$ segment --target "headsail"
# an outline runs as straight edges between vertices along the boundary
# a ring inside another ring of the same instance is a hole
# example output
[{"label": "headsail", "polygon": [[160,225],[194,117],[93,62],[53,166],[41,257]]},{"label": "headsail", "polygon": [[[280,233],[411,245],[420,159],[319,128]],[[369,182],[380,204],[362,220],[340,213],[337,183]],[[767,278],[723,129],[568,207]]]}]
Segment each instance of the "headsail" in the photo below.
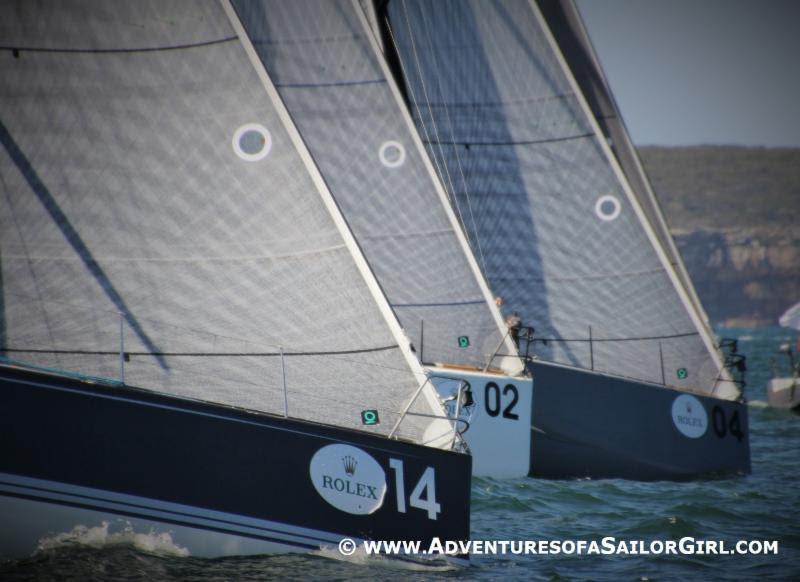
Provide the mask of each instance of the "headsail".
[{"label": "headsail", "polygon": [[389,3],[389,14],[408,89],[420,104],[414,111],[419,127],[438,127],[438,135],[428,136],[429,150],[443,168],[463,167],[465,180],[454,188],[459,202],[476,208],[476,223],[463,222],[473,248],[483,248],[485,274],[493,291],[503,297],[507,311],[518,311],[525,324],[534,326],[540,342],[534,347],[540,358],[649,381],[733,397],[733,387],[719,386],[720,364],[717,352],[680,286],[616,163],[551,39],[536,6],[523,0],[498,3],[407,0]]},{"label": "headsail", "polygon": [[[412,122],[375,47],[376,39],[360,4],[349,0],[233,2],[259,55],[329,187],[422,361],[484,366],[502,343],[505,331],[501,318],[432,168]],[[507,338],[504,353],[514,349]]]},{"label": "headsail", "polygon": [[667,222],[628,132],[574,0],[536,0],[551,31],[602,132],[621,167],[634,193],[680,281],[690,298],[694,309],[700,314],[704,323],[708,326],[708,319],[670,232]]},{"label": "headsail", "polygon": [[[285,382],[290,416],[362,429],[361,409],[380,408],[382,421],[368,430],[387,433],[419,383],[377,301],[290,135],[292,126],[281,117],[220,2],[147,1],[134,3],[87,1],[3,4],[0,31],[5,47],[0,53],[0,261],[2,269],[2,355],[7,358],[91,376],[118,378],[121,367],[129,384],[214,402],[279,413],[283,411]],[[402,423],[399,435],[419,441],[431,418],[417,416]],[[422,398],[412,410],[430,416],[442,413]]]}]

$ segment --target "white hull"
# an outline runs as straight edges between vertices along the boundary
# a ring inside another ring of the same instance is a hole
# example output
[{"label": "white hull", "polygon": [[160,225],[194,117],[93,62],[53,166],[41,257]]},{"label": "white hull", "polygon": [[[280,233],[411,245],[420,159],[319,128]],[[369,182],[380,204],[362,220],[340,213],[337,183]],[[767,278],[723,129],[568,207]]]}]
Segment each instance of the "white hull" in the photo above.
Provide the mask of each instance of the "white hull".
[{"label": "white hull", "polygon": [[472,454],[473,464],[472,474],[476,476],[487,476],[504,478],[528,476],[530,471],[531,423],[533,400],[533,384],[532,379],[446,368],[430,367],[428,372],[441,397],[445,399],[451,397],[458,388],[458,379],[464,380],[470,384],[474,399],[474,404],[468,428],[463,434]]},{"label": "white hull", "polygon": [[777,408],[788,409],[800,408],[800,379],[796,378],[773,378],[768,382],[767,389],[768,402],[770,406]]}]

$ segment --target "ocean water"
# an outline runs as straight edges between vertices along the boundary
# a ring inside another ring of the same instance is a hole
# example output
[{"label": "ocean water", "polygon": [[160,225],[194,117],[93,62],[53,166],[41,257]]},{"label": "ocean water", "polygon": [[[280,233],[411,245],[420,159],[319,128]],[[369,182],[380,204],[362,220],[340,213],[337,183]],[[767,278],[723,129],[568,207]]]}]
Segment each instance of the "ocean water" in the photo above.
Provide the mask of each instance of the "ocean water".
[{"label": "ocean water", "polygon": [[739,338],[739,351],[747,354],[749,371],[746,393],[750,406],[752,476],[681,483],[642,483],[620,480],[586,480],[474,479],[472,491],[472,540],[598,540],[609,535],[619,540],[665,540],[692,537],[699,540],[724,540],[730,548],[737,540],[778,540],[779,555],[619,555],[615,556],[537,555],[474,555],[470,567],[439,566],[432,568],[358,555],[347,560],[330,553],[310,555],[294,554],[210,560],[191,557],[164,538],[123,532],[111,536],[102,527],[84,531],[80,535],[49,540],[38,553],[27,559],[0,564],[0,580],[191,580],[196,581],[298,579],[374,580],[496,579],[543,580],[752,580],[800,580],[800,415],[767,408],[765,387],[770,375],[770,358],[784,364],[775,353],[780,343],[796,342],[798,334],[778,328],[718,329],[719,335]]}]

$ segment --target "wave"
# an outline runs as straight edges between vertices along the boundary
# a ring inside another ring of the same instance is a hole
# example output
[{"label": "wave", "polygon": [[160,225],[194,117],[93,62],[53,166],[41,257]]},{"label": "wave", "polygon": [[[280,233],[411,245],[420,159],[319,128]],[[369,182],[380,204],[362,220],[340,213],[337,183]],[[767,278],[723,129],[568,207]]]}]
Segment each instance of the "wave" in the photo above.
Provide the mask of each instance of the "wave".
[{"label": "wave", "polygon": [[122,527],[117,532],[108,521],[104,521],[98,526],[88,527],[84,525],[75,525],[71,531],[56,534],[40,539],[35,553],[51,551],[66,546],[86,546],[96,548],[116,546],[130,546],[144,552],[175,557],[186,557],[190,555],[189,550],[175,543],[169,532],[156,532],[152,530],[146,533],[135,532],[130,522],[120,520]]}]

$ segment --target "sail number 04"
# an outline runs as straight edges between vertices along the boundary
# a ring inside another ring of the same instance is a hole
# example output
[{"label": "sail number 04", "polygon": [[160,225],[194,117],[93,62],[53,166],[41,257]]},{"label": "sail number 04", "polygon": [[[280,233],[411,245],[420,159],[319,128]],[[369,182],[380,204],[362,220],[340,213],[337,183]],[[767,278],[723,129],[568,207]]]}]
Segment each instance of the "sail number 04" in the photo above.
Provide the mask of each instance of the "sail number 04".
[{"label": "sail number 04", "polygon": [[[436,500],[435,469],[429,466],[425,470],[412,491],[408,501],[409,506],[426,511],[429,519],[436,520],[438,515],[441,511],[441,506]],[[389,458],[389,467],[394,471],[397,511],[401,513],[407,513],[403,461],[399,459]]]},{"label": "sail number 04", "polygon": [[744,439],[744,434],[741,429],[740,419],[738,411],[734,410],[729,422],[726,416],[724,409],[716,404],[712,410],[712,426],[715,433],[719,438],[724,438],[728,432],[740,442]]}]

